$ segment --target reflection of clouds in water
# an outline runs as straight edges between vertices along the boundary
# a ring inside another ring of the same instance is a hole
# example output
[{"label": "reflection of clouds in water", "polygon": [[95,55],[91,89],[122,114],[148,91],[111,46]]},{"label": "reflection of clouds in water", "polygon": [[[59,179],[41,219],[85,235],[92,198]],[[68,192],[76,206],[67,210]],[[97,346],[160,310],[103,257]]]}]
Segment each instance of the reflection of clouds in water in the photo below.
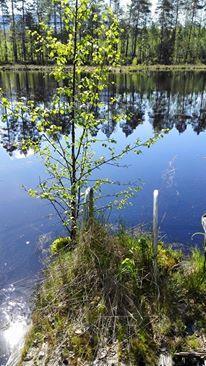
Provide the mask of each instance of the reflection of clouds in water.
[{"label": "reflection of clouds in water", "polygon": [[[170,188],[174,186],[176,170],[175,166],[175,162],[177,158],[177,156],[174,156],[169,162],[168,167],[164,172],[163,171],[162,178],[165,183],[166,187]],[[177,195],[179,194],[178,190],[177,192],[176,191]]]},{"label": "reflection of clouds in water", "polygon": [[4,331],[3,336],[5,340],[6,344],[8,344],[10,349],[13,350],[13,349],[21,344],[26,333],[28,325],[24,318],[19,318],[19,319],[10,324],[8,328]]},{"label": "reflection of clouds in water", "polygon": [[[175,164],[177,157],[178,156],[174,156],[168,163],[168,166],[166,170],[164,171],[163,172],[162,176],[163,184],[165,187],[166,188],[173,188],[174,190],[174,192],[172,190],[172,197],[174,195],[178,196],[180,195],[179,191],[175,188],[176,184],[175,180],[176,170]],[[163,222],[167,221],[168,212],[166,211],[165,211],[160,219],[160,223],[162,226]],[[163,240],[165,239],[164,236],[160,239]],[[168,202],[170,205],[170,200]]]},{"label": "reflection of clouds in water", "polygon": [[17,289],[13,284],[0,290],[0,301],[1,305],[0,310],[0,365],[12,365],[13,363],[6,362],[11,354],[16,357],[19,353],[18,350],[22,347],[25,334],[28,330],[29,324],[30,310],[28,304],[27,297],[30,291],[31,283],[25,279],[19,285]]},{"label": "reflection of clouds in water", "polygon": [[34,150],[30,149],[25,153],[24,153],[18,150],[14,151],[11,158],[18,159],[22,159],[27,158],[33,155],[34,155]]},{"label": "reflection of clouds in water", "polygon": [[5,366],[15,366],[19,364],[21,352],[20,351],[22,348],[24,343],[24,339],[29,329],[29,327],[28,323],[25,318],[22,317],[11,323],[8,328],[7,328],[3,334],[3,337],[6,344],[10,352],[10,356]]}]

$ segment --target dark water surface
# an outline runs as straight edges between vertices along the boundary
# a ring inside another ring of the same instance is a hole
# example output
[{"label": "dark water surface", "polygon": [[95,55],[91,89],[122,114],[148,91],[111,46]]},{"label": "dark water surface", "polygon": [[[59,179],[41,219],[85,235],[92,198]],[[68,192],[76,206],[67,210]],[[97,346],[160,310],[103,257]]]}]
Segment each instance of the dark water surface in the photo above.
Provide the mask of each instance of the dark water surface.
[{"label": "dark water surface", "polygon": [[[126,208],[122,211],[114,211],[110,217],[113,222],[121,221],[126,225],[132,227],[142,223],[149,229],[152,218],[152,193],[157,187],[160,191],[160,230],[166,240],[190,245],[202,242],[198,238],[192,241],[191,235],[201,230],[200,219],[206,209],[206,74],[202,73],[151,73],[146,75],[141,74],[117,75],[111,76],[111,88],[103,93],[102,99],[107,106],[109,97],[116,96],[119,102],[110,107],[109,120],[98,132],[99,136],[115,137],[120,147],[135,140],[139,137],[143,139],[153,135],[154,131],[167,130],[163,138],[140,156],[130,154],[122,161],[128,167],[116,168],[108,166],[97,174],[123,182],[134,182],[142,179],[143,189],[133,200],[133,206]],[[29,310],[28,299],[33,285],[42,266],[44,251],[53,238],[63,230],[48,203],[29,198],[21,186],[35,187],[40,177],[45,175],[43,164],[31,152],[26,156],[20,151],[21,140],[34,134],[31,124],[13,124],[9,122],[0,128],[0,261],[0,366],[5,365],[11,350],[15,348],[21,340],[27,326],[26,321]],[[47,74],[27,72],[16,73],[0,72],[0,87],[12,99],[23,97],[34,99],[38,102],[47,102],[55,87],[55,83]],[[127,120],[116,124],[112,118],[113,114],[121,111],[127,114]],[[109,194],[111,189],[107,188]]]}]

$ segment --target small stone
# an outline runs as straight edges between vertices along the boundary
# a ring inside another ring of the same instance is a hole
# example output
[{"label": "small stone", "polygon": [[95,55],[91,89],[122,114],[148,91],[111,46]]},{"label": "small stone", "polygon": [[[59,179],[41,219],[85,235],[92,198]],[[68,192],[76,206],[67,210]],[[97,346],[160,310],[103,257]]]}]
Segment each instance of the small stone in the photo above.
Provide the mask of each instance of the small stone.
[{"label": "small stone", "polygon": [[32,360],[33,358],[33,354],[32,353],[28,353],[24,358],[24,361],[27,362]]},{"label": "small stone", "polygon": [[45,355],[46,354],[42,351],[40,351],[38,357],[40,359],[42,359]]},{"label": "small stone", "polygon": [[75,330],[75,334],[80,336],[84,334],[85,332],[85,330],[81,328],[76,328]]},{"label": "small stone", "polygon": [[102,350],[101,350],[98,356],[98,357],[100,360],[105,358],[107,355],[107,351],[108,350],[104,349]]}]

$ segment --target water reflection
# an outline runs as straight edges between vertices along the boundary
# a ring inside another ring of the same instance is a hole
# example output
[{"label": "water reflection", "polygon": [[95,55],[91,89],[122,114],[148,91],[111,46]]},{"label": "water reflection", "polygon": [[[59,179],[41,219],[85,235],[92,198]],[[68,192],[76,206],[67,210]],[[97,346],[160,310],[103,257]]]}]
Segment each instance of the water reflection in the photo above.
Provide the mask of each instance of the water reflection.
[{"label": "water reflection", "polygon": [[[127,226],[134,226],[140,223],[146,224],[151,223],[152,201],[152,191],[156,188],[160,188],[160,213],[161,233],[167,235],[168,240],[191,244],[191,234],[201,230],[200,216],[206,211],[205,191],[206,181],[205,139],[206,121],[206,74],[202,73],[195,74],[185,73],[125,74],[110,75],[110,88],[102,94],[103,108],[95,110],[96,115],[107,116],[107,121],[92,133],[116,138],[118,145],[123,147],[126,139],[129,144],[138,138],[151,136],[154,131],[167,130],[163,139],[139,157],[129,154],[123,164],[124,168],[116,170],[108,165],[102,172],[98,171],[99,176],[109,176],[115,181],[127,180],[133,182],[140,178],[145,182],[143,191],[135,198],[133,206],[124,210],[121,219]],[[21,144],[24,140],[32,138],[38,142],[39,136],[29,118],[23,120],[7,118],[0,126],[0,138],[1,142],[0,157],[0,215],[1,219],[0,236],[0,365],[4,366],[9,355],[20,341],[28,325],[27,321],[29,312],[28,299],[37,274],[42,267],[42,252],[52,239],[60,233],[61,227],[51,214],[52,210],[48,204],[32,200],[19,188],[23,184],[28,187],[35,187],[40,176],[44,176],[44,168],[30,149],[26,153]],[[21,98],[32,99],[48,108],[50,99],[56,86],[54,81],[47,73],[28,72],[16,73],[0,72],[0,86],[11,99]],[[126,116],[118,123],[114,117],[122,113]],[[109,101],[112,96],[118,101],[111,105]],[[25,276],[30,280],[30,288],[26,285]],[[117,220],[121,214],[117,212],[112,219]]]},{"label": "water reflection", "polygon": [[[159,132],[164,129],[170,130],[175,129],[181,134],[185,132],[190,125],[194,132],[198,134],[206,130],[206,91],[205,87],[206,77],[205,73],[193,74],[187,73],[173,74],[171,75],[158,73],[148,75],[135,74],[127,75],[118,74],[110,76],[111,81],[109,89],[104,91],[102,97],[105,107],[95,111],[97,116],[102,118],[106,116],[107,122],[102,125],[100,129],[107,137],[111,137],[115,132],[117,128],[117,123],[114,117],[118,114],[123,114],[126,116],[119,125],[126,137],[130,135],[147,119],[153,128],[154,131]],[[20,98],[33,99],[38,103],[45,104],[45,108],[49,108],[49,101],[53,91],[56,86],[55,82],[47,73],[43,74],[35,72],[28,72],[16,73],[2,72],[0,75],[0,87],[4,90],[10,98]],[[27,117],[22,120],[9,117],[5,122],[1,129],[1,141],[2,145],[11,155],[18,149],[22,155],[26,153],[22,149],[22,141],[29,139],[38,140],[39,137],[35,127]],[[62,127],[64,131],[66,125],[68,134],[67,112],[65,108],[65,123]],[[110,104],[110,97],[116,98],[116,103]],[[53,122],[58,124],[58,119]],[[93,133],[97,134],[98,130]]]},{"label": "water reflection", "polygon": [[162,177],[163,181],[164,181],[167,188],[170,188],[174,186],[175,182],[175,178],[176,170],[175,163],[177,156],[175,156],[169,161],[168,168],[163,172]]},{"label": "water reflection", "polygon": [[[26,286],[26,279],[24,282],[24,286],[20,286],[18,283],[18,288],[13,284],[0,290],[0,296],[1,311],[0,320],[0,360],[2,366],[7,362],[9,354],[15,355],[17,350],[22,346],[24,337],[28,329],[29,325],[29,318],[30,310],[28,304],[28,299],[31,292],[31,283],[30,285],[30,289]],[[25,291],[26,287],[27,287],[27,291]]]}]

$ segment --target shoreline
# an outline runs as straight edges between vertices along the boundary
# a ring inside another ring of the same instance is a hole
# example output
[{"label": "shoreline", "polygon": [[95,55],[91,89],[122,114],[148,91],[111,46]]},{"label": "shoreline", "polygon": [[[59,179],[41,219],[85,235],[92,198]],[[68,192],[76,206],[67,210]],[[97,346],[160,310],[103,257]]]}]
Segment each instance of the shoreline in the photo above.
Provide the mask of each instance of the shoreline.
[{"label": "shoreline", "polygon": [[[180,65],[142,65],[132,66],[134,65],[110,67],[109,70],[114,73],[122,73],[145,72],[206,72],[206,65],[184,64]],[[4,65],[0,65],[0,71],[9,71],[20,72],[24,71],[49,72],[54,69],[56,65],[39,65],[27,64],[29,65],[21,64],[6,64]],[[85,67],[85,71],[92,72],[93,67],[89,66]],[[67,66],[66,68],[68,71],[71,70],[71,66]]]}]

